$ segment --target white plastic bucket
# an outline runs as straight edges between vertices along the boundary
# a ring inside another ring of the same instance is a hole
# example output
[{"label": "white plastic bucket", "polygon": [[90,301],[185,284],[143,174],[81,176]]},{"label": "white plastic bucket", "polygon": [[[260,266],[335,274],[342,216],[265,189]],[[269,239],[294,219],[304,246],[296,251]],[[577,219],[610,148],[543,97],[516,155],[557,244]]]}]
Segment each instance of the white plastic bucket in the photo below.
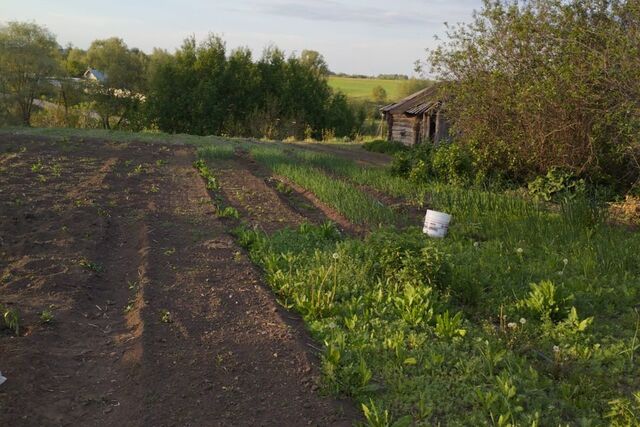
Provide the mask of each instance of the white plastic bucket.
[{"label": "white plastic bucket", "polygon": [[425,233],[430,237],[439,238],[444,238],[447,233],[449,224],[451,220],[451,215],[441,212],[431,210],[427,210],[423,231]]}]

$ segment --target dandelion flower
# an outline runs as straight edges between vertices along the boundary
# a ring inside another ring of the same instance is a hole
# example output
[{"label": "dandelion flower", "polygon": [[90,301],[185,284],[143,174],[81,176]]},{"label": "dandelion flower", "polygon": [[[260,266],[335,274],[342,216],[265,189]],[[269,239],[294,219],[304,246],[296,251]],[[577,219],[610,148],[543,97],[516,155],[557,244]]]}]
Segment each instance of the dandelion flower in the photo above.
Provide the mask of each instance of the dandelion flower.
[{"label": "dandelion flower", "polygon": [[568,264],[569,260],[566,258],[563,259],[563,264],[566,266]]},{"label": "dandelion flower", "polygon": [[560,351],[560,347],[556,345],[553,346],[553,351],[554,353],[558,353]]},{"label": "dandelion flower", "polygon": [[339,255],[336,251],[336,253],[333,253],[332,258],[336,260],[339,259]]},{"label": "dandelion flower", "polygon": [[479,242],[474,242],[473,246],[476,248],[480,247],[479,246]]},{"label": "dandelion flower", "polygon": [[523,248],[517,248],[516,252],[519,254],[522,254],[524,252]]},{"label": "dandelion flower", "polygon": [[514,329],[518,326],[517,325],[515,322],[511,322],[507,324],[508,327],[512,329]]},{"label": "dandelion flower", "polygon": [[519,319],[520,324],[524,325],[526,323],[526,319],[524,318],[520,318],[520,321]]}]

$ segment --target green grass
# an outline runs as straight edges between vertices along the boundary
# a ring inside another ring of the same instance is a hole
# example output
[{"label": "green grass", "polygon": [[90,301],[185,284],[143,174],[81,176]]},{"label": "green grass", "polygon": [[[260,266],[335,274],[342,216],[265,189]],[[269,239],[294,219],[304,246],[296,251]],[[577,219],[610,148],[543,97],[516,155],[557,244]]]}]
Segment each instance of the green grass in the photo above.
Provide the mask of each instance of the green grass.
[{"label": "green grass", "polygon": [[202,136],[179,134],[168,134],[160,132],[135,132],[114,130],[94,129],[56,128],[37,128],[15,127],[0,128],[0,133],[10,133],[18,135],[47,137],[64,141],[67,141],[71,138],[78,139],[101,139],[122,142],[132,142],[136,141],[149,142],[158,142],[174,144],[187,144],[199,147],[204,147],[219,144],[229,143],[231,140],[226,138],[214,136]]},{"label": "green grass", "polygon": [[[434,208],[454,214],[449,236],[443,240],[428,240],[418,227],[404,231],[378,230],[365,239],[341,239],[323,229],[306,226],[298,230],[285,230],[269,237],[256,231],[240,230],[239,239],[249,249],[252,259],[263,267],[266,277],[283,304],[301,313],[317,341],[324,342],[323,368],[327,389],[359,400],[370,426],[412,422],[418,425],[636,425],[640,415],[640,318],[637,307],[640,297],[640,235],[607,224],[602,212],[582,200],[568,201],[553,209],[511,194],[430,183],[419,185],[391,175],[383,168],[366,168],[329,155],[300,150],[279,164],[294,165],[299,184],[310,188],[320,171],[344,178],[343,183],[364,183],[382,191],[417,202],[420,198]],[[367,204],[353,199],[357,212]],[[325,202],[336,206],[340,199],[325,198]]]},{"label": "green grass", "polygon": [[333,207],[353,223],[373,227],[381,224],[386,225],[390,224],[397,220],[396,214],[390,209],[366,193],[358,189],[353,185],[343,180],[330,177],[320,169],[299,163],[289,156],[281,148],[258,146],[253,146],[250,151],[254,159],[268,168],[275,174],[283,176],[313,193],[322,201]]},{"label": "green grass", "polygon": [[387,99],[391,102],[400,98],[401,91],[403,80],[364,79],[358,78],[339,77],[331,76],[329,79],[329,85],[335,90],[339,90],[349,97],[354,99],[365,100],[371,100],[373,88],[377,86],[382,86],[387,93]]}]

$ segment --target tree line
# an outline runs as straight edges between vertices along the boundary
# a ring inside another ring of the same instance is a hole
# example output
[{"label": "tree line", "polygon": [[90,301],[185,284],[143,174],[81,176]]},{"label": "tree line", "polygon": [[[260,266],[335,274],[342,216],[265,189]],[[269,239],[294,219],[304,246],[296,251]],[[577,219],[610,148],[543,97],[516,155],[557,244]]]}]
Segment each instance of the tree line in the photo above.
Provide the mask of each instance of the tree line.
[{"label": "tree line", "polygon": [[[359,131],[364,117],[348,103],[345,95],[332,91],[327,82],[328,66],[320,53],[309,50],[288,56],[275,46],[269,46],[257,61],[249,49],[240,48],[229,51],[221,37],[211,35],[199,42],[193,37],[187,38],[179,49],[172,53],[157,48],[149,55],[136,48],[129,48],[121,38],[95,40],[86,51],[70,46],[60,47],[54,35],[45,28],[32,23],[11,22],[0,29],[0,122],[30,125],[35,120],[40,124],[71,126],[100,126],[105,128],[154,129],[172,133],[208,134],[276,138],[294,137],[298,139],[353,136]],[[96,70],[97,79],[82,78],[87,69]],[[34,106],[49,106],[34,116]]]}]

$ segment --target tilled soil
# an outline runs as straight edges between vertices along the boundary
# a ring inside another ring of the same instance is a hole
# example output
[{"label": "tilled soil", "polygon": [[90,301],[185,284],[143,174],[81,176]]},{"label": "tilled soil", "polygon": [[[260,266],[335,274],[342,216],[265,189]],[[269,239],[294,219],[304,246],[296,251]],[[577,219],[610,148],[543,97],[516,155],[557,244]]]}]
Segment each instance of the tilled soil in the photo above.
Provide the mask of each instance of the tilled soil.
[{"label": "tilled soil", "polygon": [[[212,201],[196,171],[191,166],[195,156],[191,148],[145,143],[112,143],[101,141],[58,141],[0,135],[0,304],[20,310],[22,327],[19,338],[0,330],[0,370],[9,380],[0,387],[0,425],[23,426],[86,426],[349,425],[358,417],[353,405],[320,395],[317,364],[310,341],[299,318],[278,306],[253,266],[229,235],[227,225],[215,217]],[[294,225],[305,218],[274,199],[264,199],[272,217]],[[43,311],[51,312],[53,320],[47,323]]]},{"label": "tilled soil", "polygon": [[351,223],[333,208],[323,203],[312,193],[297,185],[284,177],[271,175],[269,171],[262,167],[246,153],[238,151],[232,160],[217,161],[213,162],[215,168],[214,173],[222,185],[220,195],[241,213],[243,221],[249,225],[260,229],[268,233],[287,227],[294,227],[306,222],[320,224],[330,221],[337,225],[340,229],[348,234],[364,234],[364,229]]}]

